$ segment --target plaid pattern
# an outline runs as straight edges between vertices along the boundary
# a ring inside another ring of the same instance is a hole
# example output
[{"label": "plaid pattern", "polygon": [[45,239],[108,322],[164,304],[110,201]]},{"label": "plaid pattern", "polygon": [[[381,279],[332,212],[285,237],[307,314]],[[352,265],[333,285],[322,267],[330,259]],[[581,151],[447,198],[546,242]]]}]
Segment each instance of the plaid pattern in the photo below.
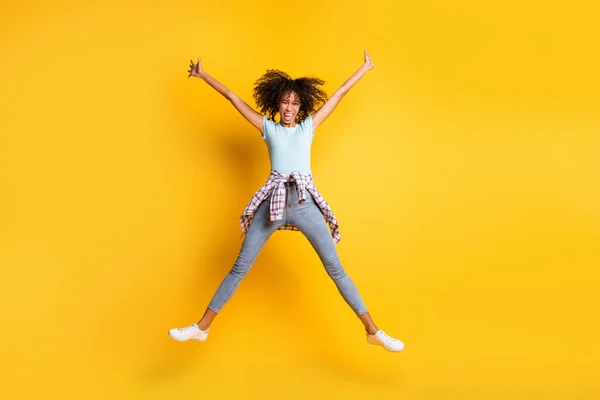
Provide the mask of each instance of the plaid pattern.
[{"label": "plaid pattern", "polygon": [[[328,204],[316,188],[311,174],[302,174],[298,172],[293,172],[288,176],[284,175],[277,171],[272,170],[266,182],[253,196],[240,217],[240,223],[242,230],[242,237],[246,234],[250,226],[255,213],[262,202],[271,195],[270,208],[270,220],[274,221],[283,219],[283,211],[285,207],[286,193],[286,188],[285,183],[289,181],[297,182],[295,186],[297,191],[299,204],[305,202],[305,189],[313,196],[322,213],[325,220],[329,227],[334,243],[339,243],[341,236],[338,222],[333,212]],[[277,230],[286,230],[299,231],[294,225],[283,225]]]}]

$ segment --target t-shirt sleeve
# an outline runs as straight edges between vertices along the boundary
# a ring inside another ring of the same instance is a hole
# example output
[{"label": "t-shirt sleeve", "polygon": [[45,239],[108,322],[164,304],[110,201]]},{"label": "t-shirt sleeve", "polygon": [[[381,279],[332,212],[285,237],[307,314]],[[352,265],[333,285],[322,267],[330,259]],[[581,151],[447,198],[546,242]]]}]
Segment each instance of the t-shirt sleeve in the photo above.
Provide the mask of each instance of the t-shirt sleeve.
[{"label": "t-shirt sleeve", "polygon": [[310,134],[314,136],[312,120],[312,115],[310,115],[304,120],[302,124],[303,126],[303,130],[304,130]]},{"label": "t-shirt sleeve", "polygon": [[268,133],[273,131],[274,127],[274,125],[273,121],[272,121],[265,116],[263,116],[263,133],[262,135],[263,139],[266,139]]}]

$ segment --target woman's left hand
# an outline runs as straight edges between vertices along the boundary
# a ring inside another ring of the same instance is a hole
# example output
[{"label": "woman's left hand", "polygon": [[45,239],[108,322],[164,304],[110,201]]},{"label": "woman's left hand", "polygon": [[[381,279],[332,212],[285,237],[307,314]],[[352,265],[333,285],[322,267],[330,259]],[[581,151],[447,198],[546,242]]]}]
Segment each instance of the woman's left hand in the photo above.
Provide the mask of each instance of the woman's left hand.
[{"label": "woman's left hand", "polygon": [[364,51],[364,64],[369,70],[373,68],[374,66],[370,57],[366,49]]}]

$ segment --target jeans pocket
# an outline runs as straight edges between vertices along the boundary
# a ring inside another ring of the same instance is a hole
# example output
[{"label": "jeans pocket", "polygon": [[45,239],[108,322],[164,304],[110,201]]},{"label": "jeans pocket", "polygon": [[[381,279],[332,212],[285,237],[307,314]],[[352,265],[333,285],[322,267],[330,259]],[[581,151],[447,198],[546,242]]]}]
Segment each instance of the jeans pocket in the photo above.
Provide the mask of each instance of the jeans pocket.
[{"label": "jeans pocket", "polygon": [[297,204],[295,205],[295,209],[301,212],[305,212],[308,210],[312,209],[314,207],[318,207],[312,198],[308,199],[307,197],[306,201],[301,204]]}]

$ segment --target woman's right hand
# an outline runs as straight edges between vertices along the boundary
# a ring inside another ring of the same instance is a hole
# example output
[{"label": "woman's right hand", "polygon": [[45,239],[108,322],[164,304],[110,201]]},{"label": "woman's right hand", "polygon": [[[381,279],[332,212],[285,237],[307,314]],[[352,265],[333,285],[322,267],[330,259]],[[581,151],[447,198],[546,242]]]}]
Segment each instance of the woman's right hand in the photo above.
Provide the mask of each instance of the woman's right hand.
[{"label": "woman's right hand", "polygon": [[198,57],[198,61],[195,65],[191,59],[190,62],[190,68],[188,71],[189,73],[188,78],[192,76],[199,77],[201,77],[204,72],[201,63],[200,57]]}]

